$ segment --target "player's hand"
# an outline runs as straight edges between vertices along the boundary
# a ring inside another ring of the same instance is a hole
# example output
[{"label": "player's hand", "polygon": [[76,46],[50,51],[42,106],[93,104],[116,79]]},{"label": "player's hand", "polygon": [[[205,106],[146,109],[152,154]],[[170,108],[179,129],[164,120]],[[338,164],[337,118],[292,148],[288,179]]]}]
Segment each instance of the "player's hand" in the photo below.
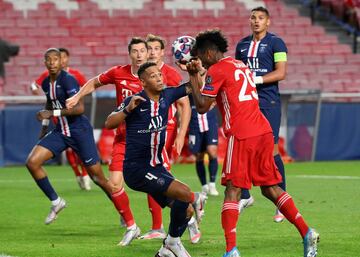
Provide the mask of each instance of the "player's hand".
[{"label": "player's hand", "polygon": [[177,60],[175,63],[182,71],[187,71],[187,69],[186,64],[178,62]]},{"label": "player's hand", "polygon": [[175,148],[177,155],[178,156],[180,155],[184,145],[184,138],[185,137],[181,136],[178,135],[175,140],[174,143],[173,147]]},{"label": "player's hand", "polygon": [[187,70],[190,75],[194,75],[203,70],[202,64],[200,60],[198,59],[194,59],[190,61],[186,64],[186,66]]},{"label": "player's hand", "polygon": [[66,108],[69,109],[70,109],[77,105],[80,99],[78,95],[76,93],[75,95],[67,99],[66,100]]},{"label": "player's hand", "polygon": [[48,118],[52,117],[52,111],[48,110],[42,110],[38,112],[37,114],[37,118],[40,122],[41,121],[45,119],[50,119]]},{"label": "player's hand", "polygon": [[139,104],[146,101],[146,99],[138,95],[133,95],[131,99],[127,107],[126,107],[128,112],[130,112],[134,110]]}]

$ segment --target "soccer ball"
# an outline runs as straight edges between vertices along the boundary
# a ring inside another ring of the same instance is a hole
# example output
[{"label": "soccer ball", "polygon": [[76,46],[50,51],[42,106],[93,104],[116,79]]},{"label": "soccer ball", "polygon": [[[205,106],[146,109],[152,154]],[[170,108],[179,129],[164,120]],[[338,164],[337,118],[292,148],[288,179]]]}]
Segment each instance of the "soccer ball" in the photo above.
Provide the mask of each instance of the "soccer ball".
[{"label": "soccer ball", "polygon": [[182,36],[180,37],[179,37],[173,42],[172,47],[172,53],[176,60],[180,63],[185,64],[190,61],[190,59],[194,56],[191,56],[191,50],[195,43],[195,39],[193,37],[189,36]]}]

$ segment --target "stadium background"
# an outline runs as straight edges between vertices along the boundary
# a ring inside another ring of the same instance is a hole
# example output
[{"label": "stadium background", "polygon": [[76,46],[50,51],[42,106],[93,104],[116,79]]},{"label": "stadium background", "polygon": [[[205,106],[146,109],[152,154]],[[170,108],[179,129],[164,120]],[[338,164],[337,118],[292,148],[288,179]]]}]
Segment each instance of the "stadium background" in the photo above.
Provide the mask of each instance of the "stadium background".
[{"label": "stadium background", "polygon": [[[67,47],[71,52],[71,66],[82,71],[88,79],[114,65],[129,63],[126,48],[129,39],[133,36],[145,36],[150,32],[165,37],[169,44],[178,36],[187,34],[192,35],[203,29],[217,27],[222,28],[230,42],[229,55],[233,56],[236,42],[249,33],[248,18],[249,10],[253,7],[265,3],[272,16],[271,30],[283,37],[289,48],[289,63],[287,79],[280,84],[284,106],[283,134],[286,138],[288,153],[298,161],[286,165],[288,188],[306,217],[321,233],[319,256],[336,257],[359,256],[359,161],[333,162],[301,162],[297,160],[340,160],[359,159],[359,129],[360,55],[352,53],[352,44],[342,44],[344,38],[331,34],[317,23],[313,25],[309,17],[301,16],[303,9],[310,10],[308,6],[297,8],[313,1],[309,0],[264,1],[240,0],[130,0],[0,0],[0,37],[20,46],[20,53],[6,64],[6,83],[0,79],[0,166],[11,166],[0,168],[0,256],[45,257],[153,256],[159,247],[159,241],[144,242],[136,239],[129,248],[122,249],[115,246],[123,232],[118,225],[118,215],[100,190],[95,187],[89,192],[80,192],[69,166],[50,166],[46,167],[52,182],[70,205],[53,225],[44,227],[43,222],[49,204],[37,188],[24,166],[13,166],[23,164],[27,155],[37,140],[40,125],[35,119],[35,113],[43,106],[44,98],[31,96],[29,85],[44,70],[42,53],[49,47]],[[276,224],[270,220],[275,208],[261,196],[259,190],[253,189],[256,204],[242,215],[238,228],[241,235],[238,240],[243,256],[272,257],[302,256],[300,239],[290,224]],[[221,256],[224,250],[224,241],[219,219],[223,197],[209,199],[206,208],[206,216],[202,225],[203,237],[199,245],[191,245],[188,241],[188,236],[184,234],[183,243],[193,256]],[[112,110],[115,103],[113,87],[108,85],[92,97],[86,99],[88,116],[93,118],[97,129],[101,128],[106,115]],[[149,228],[151,219],[144,205],[146,196],[128,189],[135,216],[140,227],[145,231]],[[185,165],[174,165],[175,175],[196,190],[200,188],[193,164]],[[340,13],[340,0],[323,0],[324,8],[319,10]],[[166,62],[173,63],[168,45]],[[167,227],[169,212],[164,210],[164,222]],[[96,112],[91,114],[94,98],[97,104]],[[352,38],[345,33],[338,33],[344,37]]]}]

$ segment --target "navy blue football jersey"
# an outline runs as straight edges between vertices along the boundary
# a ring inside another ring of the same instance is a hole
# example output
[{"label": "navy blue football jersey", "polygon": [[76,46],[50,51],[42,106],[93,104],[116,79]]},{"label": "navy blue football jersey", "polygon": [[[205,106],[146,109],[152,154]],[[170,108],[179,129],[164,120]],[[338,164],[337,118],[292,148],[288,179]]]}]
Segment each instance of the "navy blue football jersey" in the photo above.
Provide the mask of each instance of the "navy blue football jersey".
[{"label": "navy blue football jersey", "polygon": [[[42,85],[42,89],[46,95],[47,101],[51,103],[52,110],[60,110],[66,108],[66,99],[67,99],[76,94],[79,90],[79,85],[76,79],[66,71],[62,70],[56,79],[55,83],[51,83],[49,76],[43,80]],[[72,116],[63,116],[57,117],[58,121],[55,129],[59,131],[64,135],[70,137],[72,129],[81,128],[84,122],[89,123],[88,119],[83,115],[76,115]]]},{"label": "navy blue football jersey", "polygon": [[[126,149],[124,165],[138,163],[140,165],[150,165],[154,167],[163,163],[162,156],[162,152],[165,142],[166,129],[168,121],[168,112],[170,105],[178,99],[186,95],[186,90],[184,85],[177,87],[173,87],[167,88],[162,91],[158,103],[148,98],[144,90],[137,94],[147,99],[138,106],[126,117]],[[122,111],[129,103],[132,96],[130,96],[118,107],[117,111]]]},{"label": "navy blue football jersey", "polygon": [[[275,63],[281,61],[287,61],[287,48],[283,40],[275,35],[268,32],[265,37],[261,41],[255,42],[252,35],[242,39],[237,45],[236,49],[235,58],[244,62],[256,76],[262,76],[274,70],[275,68]],[[280,97],[279,93],[278,82],[273,83],[257,85],[257,90],[259,97],[259,105],[264,108],[273,106],[280,103]]]}]

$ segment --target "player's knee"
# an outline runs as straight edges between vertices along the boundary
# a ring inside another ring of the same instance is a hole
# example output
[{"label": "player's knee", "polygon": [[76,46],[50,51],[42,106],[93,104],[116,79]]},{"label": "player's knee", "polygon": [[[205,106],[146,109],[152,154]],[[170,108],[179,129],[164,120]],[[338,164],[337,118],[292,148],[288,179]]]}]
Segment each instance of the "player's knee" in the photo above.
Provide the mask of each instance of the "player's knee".
[{"label": "player's knee", "polygon": [[26,167],[31,171],[35,170],[36,169],[41,166],[41,164],[39,160],[35,156],[31,155],[27,158],[26,163]]},{"label": "player's knee", "polygon": [[230,201],[239,201],[241,196],[241,190],[242,189],[231,186],[227,186],[225,190],[225,200]]},{"label": "player's knee", "polygon": [[186,212],[186,216],[188,219],[192,217],[194,214],[194,209],[192,205],[193,204],[189,204],[187,209]]},{"label": "player's knee", "polygon": [[112,193],[116,192],[122,189],[123,187],[124,186],[122,181],[115,181],[110,179],[109,181],[108,179],[108,183],[107,181],[109,187],[111,188]]}]

